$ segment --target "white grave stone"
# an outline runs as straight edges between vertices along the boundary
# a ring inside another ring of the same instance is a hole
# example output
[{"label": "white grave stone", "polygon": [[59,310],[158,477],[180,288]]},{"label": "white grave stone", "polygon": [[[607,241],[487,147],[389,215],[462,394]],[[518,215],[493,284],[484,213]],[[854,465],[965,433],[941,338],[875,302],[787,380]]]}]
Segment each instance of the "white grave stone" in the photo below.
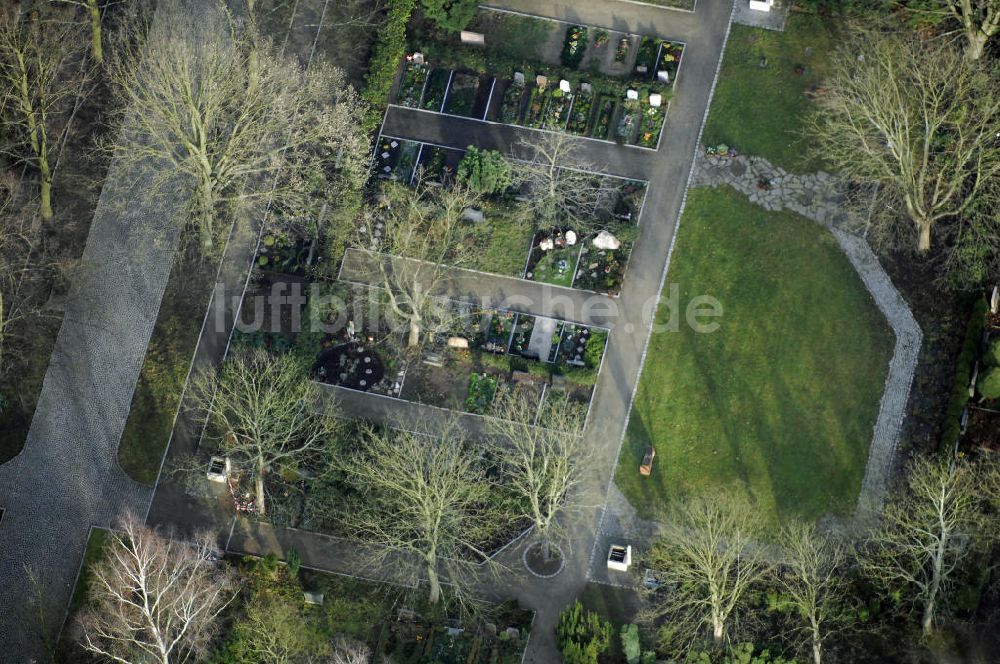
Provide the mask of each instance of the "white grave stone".
[{"label": "white grave stone", "polygon": [[543,251],[551,251],[554,247],[554,242],[552,238],[548,238],[541,241],[538,247]]},{"label": "white grave stone", "polygon": [[991,313],[995,314],[1000,313],[1000,285],[996,285],[993,289],[990,302],[990,309]]},{"label": "white grave stone", "polygon": [[542,75],[538,75],[536,78],[536,85],[540,88],[545,88],[548,84],[548,80],[546,76]]},{"label": "white grave stone", "polygon": [[568,230],[565,235],[566,245],[569,246],[574,246],[578,240],[577,235],[573,230]]},{"label": "white grave stone", "polygon": [[463,44],[481,45],[485,45],[485,38],[484,34],[470,31],[461,31],[460,35],[460,39]]},{"label": "white grave stone", "polygon": [[769,12],[774,4],[774,0],[749,0],[749,9],[757,11]]},{"label": "white grave stone", "polygon": [[662,95],[655,93],[650,94],[649,100],[650,106],[655,107],[660,107],[662,104]]},{"label": "white grave stone", "polygon": [[525,77],[523,72],[514,72],[513,79],[515,84],[522,86],[525,84]]},{"label": "white grave stone", "polygon": [[626,92],[626,100],[638,100],[639,96],[638,91],[629,88]]},{"label": "white grave stone", "polygon": [[570,82],[568,80],[562,79],[559,84],[560,90],[565,93],[570,93],[572,89]]},{"label": "white grave stone", "polygon": [[669,84],[670,80],[669,72],[665,70],[658,70],[657,75],[658,80],[662,83]]},{"label": "white grave stone", "polygon": [[582,82],[580,85],[581,91],[586,94],[592,94],[593,90],[592,85],[586,82]]},{"label": "white grave stone", "polygon": [[419,64],[421,65],[425,63],[424,55],[420,52],[415,52],[412,56],[412,62],[415,64]]},{"label": "white grave stone", "polygon": [[604,250],[617,250],[621,245],[621,241],[608,231],[603,229],[593,240],[592,243],[596,248]]}]

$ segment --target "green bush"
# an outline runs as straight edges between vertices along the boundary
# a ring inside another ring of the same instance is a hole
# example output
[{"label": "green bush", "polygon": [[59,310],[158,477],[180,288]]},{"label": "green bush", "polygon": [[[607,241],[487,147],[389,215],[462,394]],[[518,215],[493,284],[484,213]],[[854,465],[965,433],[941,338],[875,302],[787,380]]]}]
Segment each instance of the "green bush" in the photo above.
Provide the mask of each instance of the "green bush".
[{"label": "green bush", "polygon": [[374,131],[378,126],[400,63],[406,52],[406,28],[416,4],[416,0],[390,0],[385,21],[379,30],[369,63],[362,98],[369,104],[363,128],[368,132]]},{"label": "green bush", "polygon": [[497,354],[489,352],[478,352],[478,360],[481,365],[488,368],[492,368],[508,374],[512,369],[512,358],[504,354]]},{"label": "green bush", "polygon": [[578,599],[574,604],[566,608],[560,616],[556,629],[557,639],[565,664],[598,664],[599,658],[609,647],[612,634],[612,624],[604,620],[595,612],[585,610]]},{"label": "green bush", "polygon": [[995,366],[989,369],[986,374],[981,377],[977,382],[977,389],[982,396],[988,399],[996,399],[1000,398],[1000,367]]},{"label": "green bush", "polygon": [[960,418],[969,398],[968,387],[972,366],[976,359],[985,319],[987,304],[984,299],[978,299],[973,307],[967,326],[961,352],[956,363],[952,393],[944,417],[940,450],[945,451],[952,451],[960,436]]},{"label": "green bush", "polygon": [[599,367],[605,350],[607,338],[607,332],[602,330],[593,330],[586,343],[584,358],[587,367],[595,369]]},{"label": "green bush", "polygon": [[440,29],[456,33],[464,30],[477,12],[479,5],[479,0],[422,0],[423,11],[425,16],[433,22]]},{"label": "green bush", "polygon": [[288,573],[291,578],[297,578],[301,565],[301,557],[296,549],[289,549],[286,555],[286,564],[288,569]]},{"label": "green bush", "polygon": [[989,344],[986,354],[986,361],[995,366],[1000,366],[1000,338],[992,340]]},{"label": "green bush", "polygon": [[496,194],[504,192],[513,182],[513,176],[510,164],[500,152],[495,150],[482,150],[470,145],[458,166],[456,175],[458,182],[465,184],[474,191],[485,194]]},{"label": "green bush", "polygon": [[635,624],[627,624],[622,627],[620,635],[623,653],[628,664],[640,664],[641,653],[641,649],[638,628]]}]

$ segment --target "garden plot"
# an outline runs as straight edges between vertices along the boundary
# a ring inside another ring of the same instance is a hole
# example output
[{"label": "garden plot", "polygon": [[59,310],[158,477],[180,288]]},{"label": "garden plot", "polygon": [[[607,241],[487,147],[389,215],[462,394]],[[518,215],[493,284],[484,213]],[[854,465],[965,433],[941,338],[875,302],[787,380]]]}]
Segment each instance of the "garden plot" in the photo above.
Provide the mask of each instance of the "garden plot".
[{"label": "garden plot", "polygon": [[405,182],[410,182],[413,176],[419,152],[422,144],[418,142],[386,136],[382,136],[377,143],[374,156],[375,172],[379,178]]},{"label": "garden plot", "polygon": [[542,229],[535,234],[526,267],[525,278],[558,286],[569,287],[614,295],[620,292],[633,244],[638,235],[638,222],[646,191],[646,184],[638,181],[621,181],[612,188],[613,194],[604,206],[600,207],[596,213],[596,223],[588,223],[589,229],[582,226],[575,228],[569,224],[554,228]]},{"label": "garden plot", "polygon": [[482,9],[470,28],[486,35],[485,51],[459,43],[456,38],[436,37],[421,44],[418,64],[413,53],[408,55],[395,100],[397,104],[502,123],[567,132],[583,137],[654,149],[658,146],[673,89],[681,65],[684,43]]}]

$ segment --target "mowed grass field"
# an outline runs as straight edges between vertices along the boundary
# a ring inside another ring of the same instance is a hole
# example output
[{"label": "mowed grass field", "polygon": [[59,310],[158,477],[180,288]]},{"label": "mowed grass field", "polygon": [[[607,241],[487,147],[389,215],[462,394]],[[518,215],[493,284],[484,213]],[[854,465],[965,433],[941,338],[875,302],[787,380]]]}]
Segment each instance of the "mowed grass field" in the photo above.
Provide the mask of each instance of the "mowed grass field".
[{"label": "mowed grass field", "polygon": [[[811,152],[803,129],[813,104],[806,92],[820,84],[827,71],[836,40],[837,22],[816,15],[793,13],[789,16],[784,33],[733,25],[724,55],[723,63],[703,137],[704,145],[725,144],[736,148],[739,152],[762,157],[792,172],[804,173],[819,170],[824,165]],[[766,59],[766,65],[761,67],[761,58]]]},{"label": "mowed grass field", "polygon": [[[755,501],[772,524],[791,516],[813,520],[827,513],[848,514],[854,509],[864,472],[870,440],[895,337],[830,232],[792,213],[772,213],[752,204],[729,188],[691,190],[662,300],[673,283],[679,286],[682,317],[679,331],[653,334],[617,473],[617,484],[644,517],[661,516],[675,497],[706,491],[740,492]],[[697,333],[683,322],[683,308],[697,295],[712,295],[724,308],[716,333]],[[637,468],[648,444],[654,445],[657,455],[652,476],[640,476]],[[671,312],[661,303],[656,320],[665,324]]]}]

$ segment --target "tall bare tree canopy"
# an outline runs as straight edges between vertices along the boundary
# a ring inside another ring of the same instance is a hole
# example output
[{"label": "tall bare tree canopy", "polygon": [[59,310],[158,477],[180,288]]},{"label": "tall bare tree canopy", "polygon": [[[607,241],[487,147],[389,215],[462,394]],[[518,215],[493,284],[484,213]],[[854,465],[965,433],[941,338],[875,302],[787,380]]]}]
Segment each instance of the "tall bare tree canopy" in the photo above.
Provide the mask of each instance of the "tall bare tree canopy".
[{"label": "tall bare tree canopy", "polygon": [[219,370],[196,376],[193,385],[194,397],[209,419],[212,433],[218,436],[223,450],[234,459],[241,470],[250,474],[254,481],[257,511],[262,515],[266,512],[265,489],[265,475],[283,463],[300,462],[314,456],[327,454],[336,441],[340,425],[329,402],[323,398],[320,388],[311,381],[307,368],[292,354],[272,355],[264,349],[234,349]]},{"label": "tall bare tree canopy", "polygon": [[249,22],[237,22],[218,0],[192,4],[188,0],[162,0],[154,15],[138,21],[133,34],[126,34],[109,53],[108,70],[121,96],[117,120],[123,129],[117,141],[107,147],[127,163],[162,164],[151,192],[171,196],[191,194],[191,215],[183,221],[197,225],[204,246],[211,246],[217,230],[215,220],[219,211],[272,199],[280,210],[293,216],[312,209],[316,200],[333,196],[346,179],[356,180],[364,176],[367,141],[359,126],[363,105],[339,69],[316,59],[307,69],[289,57],[280,57],[271,43]]},{"label": "tall bare tree canopy", "polygon": [[567,223],[581,233],[592,230],[595,214],[601,205],[607,202],[612,190],[606,178],[597,174],[598,168],[584,158],[582,140],[560,132],[534,132],[529,139],[522,139],[518,146],[518,152],[527,160],[516,164],[514,176],[516,181],[528,187],[530,205],[541,225],[553,226]]},{"label": "tall bare tree canopy", "polygon": [[965,55],[971,60],[978,60],[983,56],[987,42],[1000,31],[1000,0],[916,0],[907,4],[908,9],[920,15],[927,15],[933,20],[951,20],[957,22],[959,30],[966,42]]},{"label": "tall bare tree canopy", "polygon": [[[360,269],[367,271],[369,281],[383,287],[391,313],[408,327],[408,346],[412,348],[420,343],[425,333],[445,326],[452,312],[441,299],[441,292],[448,282],[452,267],[462,267],[468,257],[468,251],[460,240],[465,212],[479,201],[478,195],[463,187],[433,187],[418,183],[416,189],[391,184],[382,189],[385,195],[382,209],[369,211],[365,216],[364,231],[357,239],[357,249],[374,249],[382,254],[371,256]],[[372,246],[372,238],[378,238]]]},{"label": "tall bare tree canopy", "polygon": [[996,535],[996,523],[986,518],[990,487],[996,487],[996,469],[960,458],[943,457],[939,458],[919,458],[910,465],[906,485],[900,488],[884,509],[882,526],[870,538],[867,554],[862,561],[867,572],[873,579],[888,586],[903,585],[906,589],[905,598],[921,614],[920,623],[925,635],[932,633],[957,577],[972,554],[988,543]]},{"label": "tall bare tree canopy", "polygon": [[55,16],[43,21],[41,13],[16,3],[0,5],[0,126],[2,130],[1,149],[15,160],[29,163],[38,170],[41,218],[47,222],[53,217],[52,186],[53,172],[59,147],[59,128],[70,110],[70,100],[80,91],[73,78],[83,74],[83,70],[71,64],[79,54],[78,25],[73,21],[57,20]]},{"label": "tall bare tree canopy", "polygon": [[497,396],[494,405],[495,416],[489,420],[489,429],[497,438],[496,455],[513,491],[523,506],[523,517],[530,520],[543,549],[543,558],[549,560],[551,546],[557,534],[557,518],[566,510],[573,488],[579,484],[589,450],[581,434],[587,410],[563,399],[549,395],[540,411],[536,402],[517,393],[506,390]]},{"label": "tall bare tree canopy", "polygon": [[761,533],[762,525],[753,507],[741,499],[719,494],[693,497],[680,504],[672,515],[664,537],[655,543],[650,551],[650,567],[660,572],[660,579],[671,589],[653,599],[652,613],[656,617],[668,617],[661,631],[661,639],[666,647],[684,649],[699,638],[708,626],[714,646],[722,646],[729,636],[738,611],[751,588],[764,576],[768,567],[756,539]]},{"label": "tall bare tree canopy", "polygon": [[86,9],[87,14],[90,27],[90,40],[91,44],[90,49],[91,57],[98,63],[103,63],[104,58],[103,51],[103,44],[101,18],[101,11],[98,0],[48,0],[51,2],[55,2],[78,6]]},{"label": "tall bare tree canopy", "polygon": [[236,594],[231,573],[216,560],[213,537],[206,533],[191,541],[171,540],[146,527],[134,517],[128,515],[110,535],[103,559],[93,566],[88,607],[80,617],[80,640],[84,649],[109,661],[124,664],[144,664],[149,661],[167,664],[204,661],[213,637],[217,632],[219,615]]},{"label": "tall bare tree canopy", "polygon": [[450,583],[459,595],[479,564],[487,559],[481,547],[500,522],[490,506],[491,492],[496,488],[487,476],[482,462],[466,443],[456,423],[452,424],[441,438],[400,431],[367,429],[358,448],[343,459],[343,472],[356,493],[356,498],[338,506],[342,520],[355,537],[378,548],[372,554],[380,563],[390,556],[400,556],[392,568],[415,582],[425,577],[429,584],[429,601],[434,605],[442,600],[442,581]]},{"label": "tall bare tree canopy", "polygon": [[[932,249],[932,231],[938,230],[937,242],[958,251],[967,250],[973,223],[992,223],[977,214],[976,204],[995,211],[998,189],[994,186],[1000,172],[1000,92],[987,71],[966,59],[946,42],[926,40],[913,33],[889,33],[878,30],[863,30],[844,39],[832,64],[832,71],[818,99],[819,110],[811,126],[816,150],[832,167],[853,181],[876,186],[878,199],[873,207],[873,231],[888,237],[900,219],[909,220],[915,230],[916,249],[923,254]],[[981,239],[988,240],[990,232],[976,234]]]}]

